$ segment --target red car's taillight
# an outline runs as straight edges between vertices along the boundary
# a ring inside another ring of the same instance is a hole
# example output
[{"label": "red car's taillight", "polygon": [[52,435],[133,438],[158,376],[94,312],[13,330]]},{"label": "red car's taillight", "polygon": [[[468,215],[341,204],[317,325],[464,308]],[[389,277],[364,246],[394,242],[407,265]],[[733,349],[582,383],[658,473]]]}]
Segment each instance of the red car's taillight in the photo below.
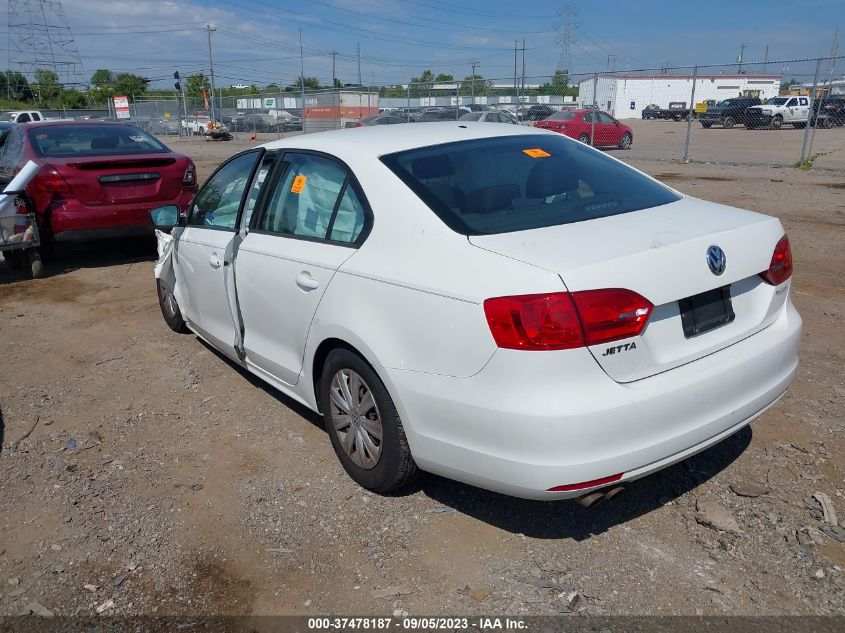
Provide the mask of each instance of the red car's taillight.
[{"label": "red car's taillight", "polygon": [[778,286],[791,277],[793,270],[793,263],[791,250],[788,238],[785,234],[777,244],[774,250],[769,269],[760,275],[766,282],[774,286]]},{"label": "red car's taillight", "polygon": [[501,297],[489,299],[484,302],[485,315],[497,346],[501,348],[527,350],[563,350],[598,344],[639,335],[644,327],[653,308],[651,303],[636,293],[625,289],[606,289],[567,293],[554,293]]},{"label": "red car's taillight", "polygon": [[594,345],[639,335],[644,327],[654,307],[652,303],[635,292],[624,289],[603,289],[571,293],[580,315],[588,345]]},{"label": "red car's taillight", "polygon": [[183,178],[183,184],[190,185],[196,185],[196,173],[194,163],[189,161],[184,173]]},{"label": "red car's taillight", "polygon": [[41,197],[46,194],[51,196],[55,193],[65,193],[71,190],[65,179],[54,167],[45,164],[38,172],[27,185],[26,189],[28,194],[33,197]]}]

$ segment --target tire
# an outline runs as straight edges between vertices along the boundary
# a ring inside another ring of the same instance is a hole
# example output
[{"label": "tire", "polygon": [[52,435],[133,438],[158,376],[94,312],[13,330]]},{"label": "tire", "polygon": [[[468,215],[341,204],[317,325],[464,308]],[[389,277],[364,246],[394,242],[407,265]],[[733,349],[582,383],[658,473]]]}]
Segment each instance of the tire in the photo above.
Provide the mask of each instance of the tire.
[{"label": "tire", "polygon": [[712,123],[708,122],[703,122],[702,120],[701,124],[704,129],[709,129],[712,127]]},{"label": "tire", "polygon": [[175,298],[168,288],[157,278],[157,292],[162,315],[169,328],[175,332],[180,333],[189,333],[190,331],[181,315],[181,311]]},{"label": "tire", "polygon": [[336,454],[347,474],[361,486],[379,494],[392,494],[405,486],[415,477],[418,471],[412,456],[398,412],[384,385],[373,369],[359,356],[348,349],[338,348],[330,352],[324,364],[319,386],[320,400],[326,428]]},{"label": "tire", "polygon": [[17,270],[23,268],[23,253],[18,250],[13,251],[6,251],[3,253],[3,257],[8,267],[13,270]]},{"label": "tire", "polygon": [[622,137],[619,144],[619,149],[624,150],[630,149],[632,142],[632,137],[629,133],[625,133]]},{"label": "tire", "polygon": [[589,135],[585,134],[581,134],[578,138],[577,140],[582,143],[586,144],[590,144],[590,139]]},{"label": "tire", "polygon": [[201,125],[198,129],[197,134],[202,135],[205,133],[205,128],[202,126]]},{"label": "tire", "polygon": [[728,116],[724,118],[723,123],[723,127],[727,129],[728,129],[732,128],[735,124],[736,122],[733,117],[729,116]]},{"label": "tire", "polygon": [[795,129],[804,129],[802,128],[806,127],[806,122],[797,122],[792,124]]},{"label": "tire", "polygon": [[783,119],[781,115],[775,115],[772,120],[771,123],[771,127],[774,129],[778,130],[782,128],[783,123]]},{"label": "tire", "polygon": [[37,249],[28,249],[26,254],[29,265],[32,278],[35,279],[40,278],[44,276],[44,269],[41,255]]}]

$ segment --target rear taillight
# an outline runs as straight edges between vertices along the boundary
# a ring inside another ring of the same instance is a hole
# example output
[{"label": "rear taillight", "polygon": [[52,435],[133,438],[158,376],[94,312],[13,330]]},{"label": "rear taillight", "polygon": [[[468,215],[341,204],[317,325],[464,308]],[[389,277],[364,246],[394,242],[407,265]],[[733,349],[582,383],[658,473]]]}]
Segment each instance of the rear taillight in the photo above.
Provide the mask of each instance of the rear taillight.
[{"label": "rear taillight", "polygon": [[793,261],[788,237],[784,235],[777,244],[774,250],[769,269],[759,275],[767,282],[774,286],[778,286],[791,277],[793,270]]},{"label": "rear taillight", "polygon": [[28,195],[35,197],[41,197],[45,195],[51,195],[55,193],[65,193],[71,190],[65,179],[54,167],[45,164],[36,174],[28,184],[26,188]]},{"label": "rear taillight", "polygon": [[183,184],[190,185],[196,185],[196,176],[195,167],[193,163],[189,161],[184,173],[183,178]]},{"label": "rear taillight", "polygon": [[571,296],[567,293],[552,293],[491,298],[484,302],[484,309],[491,332],[498,347],[510,349],[535,350],[557,350],[577,348],[584,345],[583,332]]},{"label": "rear taillight", "polygon": [[636,336],[641,333],[653,309],[653,304],[635,292],[624,289],[602,289],[577,292],[572,294],[583,324],[587,345],[594,345]]},{"label": "rear taillight", "polygon": [[650,302],[633,291],[622,289],[604,289],[569,293],[558,293],[527,295],[492,298],[484,302],[485,315],[497,346],[502,348],[526,350],[555,350],[570,349],[637,336],[641,333],[654,307]]}]

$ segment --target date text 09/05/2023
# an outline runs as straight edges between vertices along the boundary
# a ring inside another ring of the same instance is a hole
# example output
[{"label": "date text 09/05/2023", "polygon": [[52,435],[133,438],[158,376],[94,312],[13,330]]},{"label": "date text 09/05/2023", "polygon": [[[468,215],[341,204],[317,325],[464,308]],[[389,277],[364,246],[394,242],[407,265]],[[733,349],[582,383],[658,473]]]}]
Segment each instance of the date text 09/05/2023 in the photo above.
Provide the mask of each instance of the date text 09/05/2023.
[{"label": "date text 09/05/2023", "polygon": [[471,628],[482,630],[519,630],[527,628],[527,624],[522,620],[510,618],[486,617],[469,618],[463,617],[407,617],[401,618],[379,617],[323,617],[321,618],[309,618],[307,625],[309,630],[387,630],[396,628],[409,631],[426,630],[440,630],[459,631]]}]

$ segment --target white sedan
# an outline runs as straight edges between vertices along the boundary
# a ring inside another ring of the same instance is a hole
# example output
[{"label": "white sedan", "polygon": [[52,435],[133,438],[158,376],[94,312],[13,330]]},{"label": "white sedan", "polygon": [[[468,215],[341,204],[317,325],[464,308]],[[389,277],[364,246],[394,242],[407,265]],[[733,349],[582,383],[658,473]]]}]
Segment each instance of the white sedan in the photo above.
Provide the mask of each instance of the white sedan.
[{"label": "white sedan", "polygon": [[517,126],[495,126],[454,121],[425,125],[381,126],[315,134],[272,142],[229,158],[204,184],[187,215],[179,218],[177,207],[161,207],[150,214],[162,237],[163,253],[156,268],[162,313],[172,330],[192,332],[275,388],[321,414],[336,453],[348,474],[363,487],[382,493],[395,491],[421,470],[515,496],[539,499],[574,498],[642,477],[715,444],[745,426],[785,393],[797,369],[801,320],[790,299],[792,256],[782,225],[776,218],[688,197],[609,156],[558,134]]}]

